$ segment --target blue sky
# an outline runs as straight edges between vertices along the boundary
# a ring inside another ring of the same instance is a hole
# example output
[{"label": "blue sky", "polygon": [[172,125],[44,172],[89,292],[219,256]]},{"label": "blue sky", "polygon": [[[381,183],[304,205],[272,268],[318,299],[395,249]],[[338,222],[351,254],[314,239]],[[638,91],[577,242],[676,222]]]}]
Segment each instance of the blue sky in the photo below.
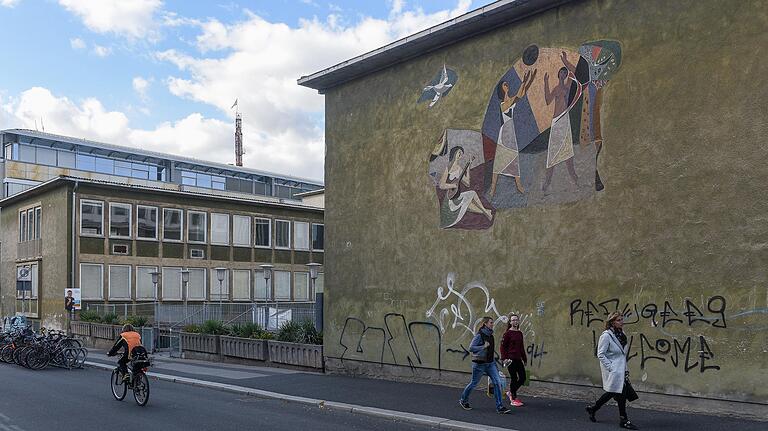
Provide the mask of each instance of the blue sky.
[{"label": "blue sky", "polygon": [[0,15],[4,36],[0,41],[0,50],[7,61],[0,75],[0,128],[34,128],[44,121],[46,131],[225,162],[232,162],[233,112],[228,108],[237,97],[244,119],[245,165],[255,168],[322,180],[322,159],[324,155],[322,95],[296,85],[296,79],[491,2],[476,0],[365,1],[353,0],[263,0],[251,1],[129,0],[0,0]]}]

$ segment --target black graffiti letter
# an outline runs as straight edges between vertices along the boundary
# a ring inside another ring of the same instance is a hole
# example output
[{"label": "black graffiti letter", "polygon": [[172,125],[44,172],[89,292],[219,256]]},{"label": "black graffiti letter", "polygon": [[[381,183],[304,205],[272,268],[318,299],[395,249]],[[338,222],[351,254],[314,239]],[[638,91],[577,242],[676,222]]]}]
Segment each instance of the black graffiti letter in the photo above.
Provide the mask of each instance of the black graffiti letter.
[{"label": "black graffiti letter", "polygon": [[673,316],[678,316],[678,313],[674,311],[671,305],[668,301],[665,301],[663,310],[660,314],[662,317],[662,327],[666,327],[668,323],[677,322],[682,323],[683,321],[678,318],[671,318],[670,316],[675,315]]},{"label": "black graffiti letter", "polygon": [[587,301],[587,305],[585,314],[588,318],[587,324],[588,328],[594,322],[603,322],[604,319],[600,317],[591,317],[598,315],[599,310],[598,310],[596,305],[591,301]]},{"label": "black graffiti letter", "polygon": [[656,316],[658,312],[658,308],[656,304],[652,303],[644,306],[640,313],[643,318],[650,318],[653,327],[659,326],[656,320]]},{"label": "black graffiti letter", "polygon": [[[708,310],[713,313],[721,315],[712,322],[713,327],[723,328],[727,327],[725,316],[726,304],[726,299],[722,296],[714,296],[709,299],[707,306]],[[720,305],[712,305],[718,303]]]},{"label": "black graffiti letter", "polygon": [[699,336],[700,348],[699,352],[700,362],[700,372],[703,373],[709,369],[720,370],[720,366],[714,365],[706,366],[705,361],[714,359],[714,354],[708,345],[706,341],[704,336]]},{"label": "black graffiti letter", "polygon": [[574,327],[574,316],[579,313],[580,319],[580,326],[583,326],[584,322],[584,310],[579,308],[582,302],[580,299],[574,299],[570,304],[570,325]]},{"label": "black graffiti letter", "polygon": [[[664,362],[667,361],[663,357],[651,355],[650,352],[655,350],[651,345],[651,344],[642,332],[640,335],[641,359],[641,369],[645,369],[645,362],[649,360],[654,359]],[[646,346],[649,351],[648,356],[646,356]]]},{"label": "black graffiti letter", "polygon": [[[690,327],[694,323],[699,321],[703,322],[708,323],[708,320],[704,316],[702,312],[687,298],[685,301],[685,306],[686,310],[683,314],[688,317],[688,324]],[[699,315],[701,317],[695,317]]]},{"label": "black graffiti letter", "polygon": [[685,363],[684,368],[686,373],[692,369],[698,367],[698,362],[697,362],[690,366],[690,353],[691,341],[690,337],[686,337],[686,341],[681,346],[677,339],[673,339],[675,350],[675,356],[672,361],[676,368],[679,362],[679,354],[685,353]]}]

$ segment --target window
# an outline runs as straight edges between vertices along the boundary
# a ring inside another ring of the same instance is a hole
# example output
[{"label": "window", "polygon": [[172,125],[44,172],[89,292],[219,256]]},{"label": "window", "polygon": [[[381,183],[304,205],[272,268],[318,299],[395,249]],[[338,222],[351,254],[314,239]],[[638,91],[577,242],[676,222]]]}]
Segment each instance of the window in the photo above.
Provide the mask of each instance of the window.
[{"label": "window", "polygon": [[309,223],[296,221],[293,225],[294,225],[294,248],[300,250],[309,250]]},{"label": "window", "polygon": [[256,271],[254,277],[255,275],[255,296],[254,294],[256,300],[272,300],[271,289],[268,289],[266,280],[264,279],[264,275],[263,271]]},{"label": "window", "polygon": [[264,218],[255,218],[255,247],[264,247],[268,248],[271,247],[271,220]]},{"label": "window", "polygon": [[147,239],[157,239],[157,207],[137,206],[137,237]]},{"label": "window", "polygon": [[19,242],[27,242],[27,214],[26,210],[21,210],[19,213]]},{"label": "window", "polygon": [[251,243],[251,218],[248,216],[233,215],[233,245],[237,245],[250,247]]},{"label": "window", "polygon": [[258,180],[254,182],[254,193],[256,194],[269,196],[272,193],[269,193],[269,188],[267,184]]},{"label": "window", "polygon": [[35,163],[36,157],[36,149],[34,146],[24,145],[20,145],[19,161],[33,163]]},{"label": "window", "polygon": [[57,150],[57,165],[60,167],[74,169],[76,168],[76,154],[68,151]]},{"label": "window", "polygon": [[211,213],[211,244],[229,245],[229,215],[227,214]]},{"label": "window", "polygon": [[50,166],[57,166],[57,155],[55,150],[48,148],[37,148],[37,163]]},{"label": "window", "polygon": [[29,209],[25,212],[27,212],[27,240],[30,241],[34,239],[36,234],[35,230],[36,224],[34,220],[35,215],[34,213],[34,209]]},{"label": "window", "polygon": [[291,300],[291,273],[287,271],[273,271],[274,285],[274,295],[275,299],[282,300]]},{"label": "window", "polygon": [[312,224],[312,239],[311,237],[312,245],[312,251],[324,251],[324,224]]},{"label": "window", "polygon": [[127,265],[109,265],[109,299],[125,299],[123,300],[131,299],[131,266]]},{"label": "window", "polygon": [[76,154],[76,166],[78,170],[95,171],[95,157],[82,154]]},{"label": "window", "polygon": [[225,179],[224,177],[216,176],[211,176],[211,188],[218,190],[225,190],[226,187],[225,183]]},{"label": "window", "polygon": [[206,242],[207,214],[206,212],[188,211],[188,242]]},{"label": "window", "polygon": [[[38,264],[30,264],[26,265],[21,265],[29,271],[29,281],[17,281],[16,285],[17,287],[17,300],[16,307],[21,313],[28,316],[37,317],[38,313],[38,295],[39,289]],[[21,269],[17,266],[17,273]]]},{"label": "window", "polygon": [[211,279],[210,300],[228,300],[229,296],[229,270],[224,268],[223,275],[223,280],[218,280],[220,269],[215,268],[210,270]]},{"label": "window", "polygon": [[129,248],[127,244],[112,244],[112,254],[115,255],[127,255],[129,250]]},{"label": "window", "polygon": [[113,203],[109,203],[110,213],[110,220],[109,224],[110,228],[110,237],[125,238],[130,238],[131,234],[131,216],[132,208],[131,204]]},{"label": "window", "polygon": [[183,211],[179,209],[171,209],[167,208],[163,210],[163,239],[169,241],[182,241],[183,221]]},{"label": "window", "polygon": [[200,248],[192,248],[189,250],[190,258],[195,259],[204,259],[205,257],[204,249]]},{"label": "window", "polygon": [[114,172],[114,161],[110,159],[96,157],[94,163],[95,171],[99,173],[107,174],[112,175]]},{"label": "window", "polygon": [[196,186],[196,176],[194,173],[186,171],[182,171],[181,173],[182,181],[182,185],[185,185]]},{"label": "window", "polygon": [[131,175],[131,166],[132,166],[131,162],[121,161],[114,161],[114,171],[115,175],[130,177]]},{"label": "window", "polygon": [[308,301],[310,292],[309,285],[309,272],[294,272],[294,301]]},{"label": "window", "polygon": [[152,277],[151,273],[157,271],[157,267],[137,266],[136,271],[136,300],[153,300],[157,299],[156,285],[152,281]]},{"label": "window", "polygon": [[233,295],[233,300],[241,300],[248,301],[251,299],[250,290],[250,270],[233,270],[233,287],[232,291]]},{"label": "window", "polygon": [[187,285],[187,299],[192,300],[206,300],[206,268],[189,268],[189,281]]},{"label": "window", "polygon": [[182,300],[182,276],[181,274],[182,268],[164,267],[162,270],[162,300]]},{"label": "window", "polygon": [[290,248],[290,222],[282,220],[275,220],[275,248],[281,248],[286,249]]},{"label": "window", "polygon": [[94,235],[103,236],[103,203],[94,201],[81,201],[81,212],[80,216],[81,220],[81,235]]},{"label": "window", "polygon": [[35,219],[35,235],[34,239],[40,239],[41,237],[41,207],[37,207],[34,209]]},{"label": "window", "polygon": [[92,299],[103,299],[103,266],[100,264],[92,264],[82,263],[80,266],[80,281],[81,295],[83,300]]}]

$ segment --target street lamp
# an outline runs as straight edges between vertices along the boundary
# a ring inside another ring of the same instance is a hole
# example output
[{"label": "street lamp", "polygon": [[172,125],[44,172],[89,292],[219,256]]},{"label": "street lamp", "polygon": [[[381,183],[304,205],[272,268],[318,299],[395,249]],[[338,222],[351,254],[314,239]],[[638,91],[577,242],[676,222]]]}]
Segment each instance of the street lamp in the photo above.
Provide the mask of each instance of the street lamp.
[{"label": "street lamp", "polygon": [[315,296],[315,326],[318,331],[322,331],[323,325],[323,302],[322,293],[315,292],[315,283],[318,276],[321,264],[312,262],[307,264],[309,268],[311,281],[311,292],[314,292]]},{"label": "street lamp", "polygon": [[[270,264],[263,264],[259,266],[263,272],[263,276],[265,280],[265,290],[266,288],[265,296],[265,300],[268,301],[271,295],[270,280],[274,266]],[[268,329],[269,319],[269,308],[267,305],[265,312],[265,316],[264,329]]]},{"label": "street lamp", "polygon": [[156,270],[149,272],[150,277],[151,275],[151,280],[153,284],[154,290],[154,294],[155,298],[153,299],[157,300],[157,285],[159,281],[161,273]]},{"label": "street lamp", "polygon": [[220,312],[221,319],[223,322],[223,309],[222,298],[223,282],[226,278],[226,274],[227,268],[217,267],[219,268],[215,268],[217,280],[219,281],[219,290],[218,294],[219,298]]},{"label": "street lamp", "polygon": [[181,295],[183,296],[184,304],[184,317],[186,320],[187,314],[187,287],[190,277],[190,271],[187,269],[183,269],[180,271],[182,286],[182,290]]}]

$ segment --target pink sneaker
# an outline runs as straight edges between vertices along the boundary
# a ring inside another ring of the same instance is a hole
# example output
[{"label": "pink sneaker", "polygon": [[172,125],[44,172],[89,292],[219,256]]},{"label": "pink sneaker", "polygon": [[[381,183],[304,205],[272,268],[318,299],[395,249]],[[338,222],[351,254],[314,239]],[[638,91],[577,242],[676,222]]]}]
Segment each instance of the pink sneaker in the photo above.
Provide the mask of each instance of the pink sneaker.
[{"label": "pink sneaker", "polygon": [[505,393],[509,400],[512,405],[514,405],[514,400],[510,391],[506,391]]},{"label": "pink sneaker", "polygon": [[514,407],[520,407],[524,406],[524,404],[519,398],[511,401],[511,405]]}]

